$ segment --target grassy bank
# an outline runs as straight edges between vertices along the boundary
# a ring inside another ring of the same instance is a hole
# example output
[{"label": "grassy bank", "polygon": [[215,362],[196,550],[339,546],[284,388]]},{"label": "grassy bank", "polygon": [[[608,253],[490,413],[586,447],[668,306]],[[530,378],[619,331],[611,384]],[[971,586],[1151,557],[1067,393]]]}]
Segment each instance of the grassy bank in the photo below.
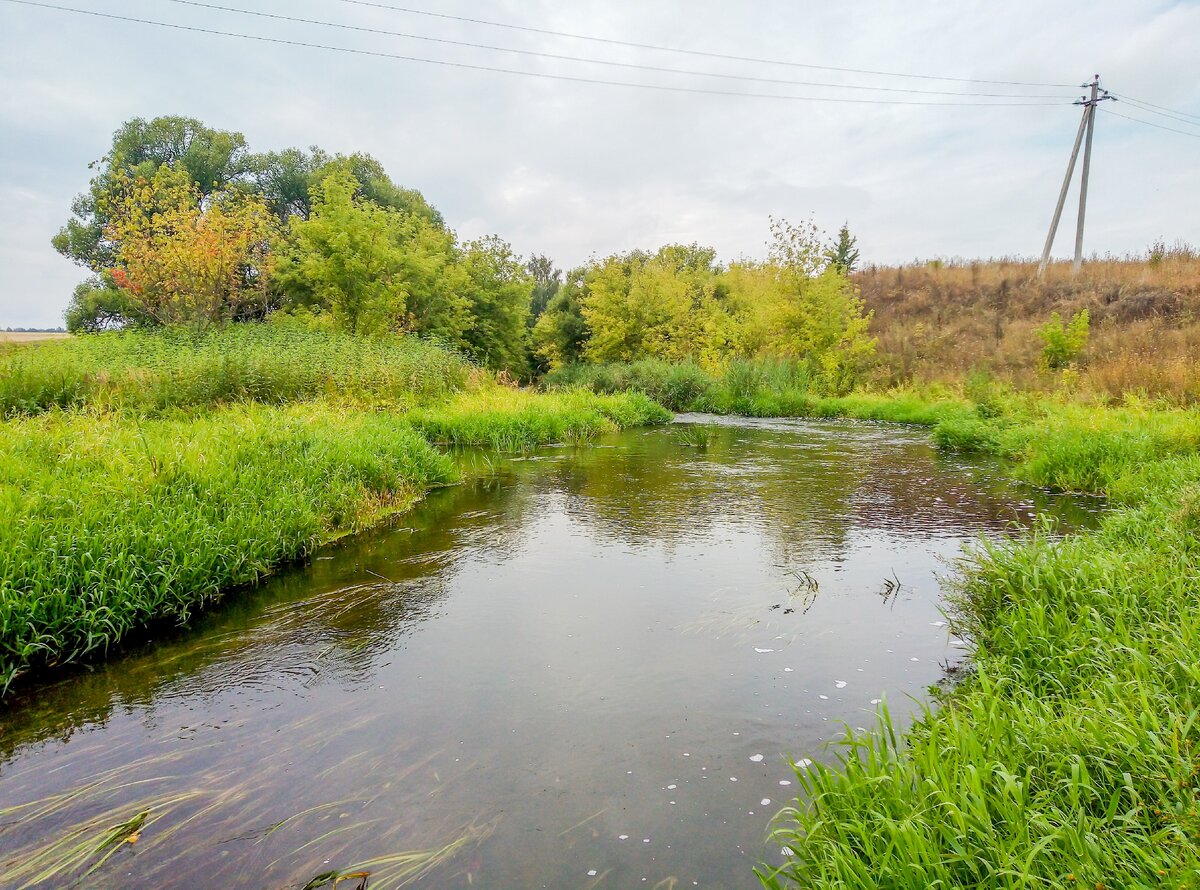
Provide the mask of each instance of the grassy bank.
[{"label": "grassy bank", "polygon": [[365,338],[329,331],[311,331],[290,323],[237,325],[200,334],[185,330],[113,332],[0,351],[0,415],[8,417],[33,414],[56,408],[136,411],[153,414],[176,408],[194,410],[241,401],[280,404],[321,398],[362,405],[383,404],[392,407],[418,404],[453,393],[462,387],[473,368],[461,355],[414,337]]},{"label": "grassy bank", "polygon": [[1041,485],[1109,493],[1115,505],[1098,530],[1062,539],[1042,533],[981,548],[965,562],[955,601],[955,631],[973,640],[972,674],[899,739],[884,713],[875,733],[848,736],[839,767],[812,766],[796,771],[803,791],[795,806],[782,814],[776,837],[791,853],[783,870],[764,876],[765,886],[926,888],[931,887],[1200,887],[1200,539],[1200,413],[1028,403],[1013,414],[952,415],[937,428],[942,444],[995,452],[1016,459],[1015,472]]},{"label": "grassy bank", "polygon": [[570,365],[546,375],[542,383],[548,388],[584,389],[601,394],[640,393],[674,411],[741,415],[753,417],[848,417],[930,425],[957,417],[964,423],[977,416],[969,401],[946,387],[900,390],[885,393],[857,392],[830,395],[820,392],[804,363],[780,359],[734,360],[723,372],[711,372],[689,363],[672,363],[650,359],[629,363]]},{"label": "grassy bank", "polygon": [[174,334],[103,335],[24,349],[5,358],[0,390],[44,393],[49,370],[23,375],[41,352],[70,398],[8,403],[15,416],[0,423],[0,664],[0,693],[27,672],[98,656],[130,634],[157,622],[183,622],[231,587],[255,581],[284,562],[305,557],[313,548],[410,506],[428,487],[453,481],[454,465],[434,444],[480,444],[511,451],[554,441],[580,441],[630,425],[662,422],[670,415],[641,395],[601,396],[583,392],[544,395],[501,386],[454,355],[421,342],[356,340],[329,335],[303,335],[292,341],[274,330],[244,328],[196,339]]}]

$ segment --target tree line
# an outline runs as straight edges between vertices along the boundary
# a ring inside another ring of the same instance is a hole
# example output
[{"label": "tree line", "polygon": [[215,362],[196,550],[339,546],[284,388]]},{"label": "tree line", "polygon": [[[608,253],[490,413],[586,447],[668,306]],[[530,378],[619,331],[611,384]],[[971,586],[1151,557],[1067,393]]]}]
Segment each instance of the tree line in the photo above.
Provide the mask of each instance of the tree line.
[{"label": "tree line", "polygon": [[189,117],[164,117],[123,123],[85,193],[74,200],[71,218],[54,239],[55,248],[94,274],[77,288],[65,316],[68,329],[77,332],[177,324],[197,328],[285,315],[314,327],[326,326],[364,335],[399,330],[438,340],[490,367],[524,377],[577,361],[606,362],[659,358],[716,367],[733,358],[769,355],[802,359],[832,380],[852,376],[873,348],[862,303],[848,276],[859,254],[846,226],[828,246],[815,225],[774,221],[768,258],[719,264],[711,247],[677,245],[598,258],[564,275],[543,255],[525,260],[498,236],[462,241],[420,192],[395,184],[376,160],[365,154],[331,155],[317,147],[253,154],[242,134],[213,129]]}]

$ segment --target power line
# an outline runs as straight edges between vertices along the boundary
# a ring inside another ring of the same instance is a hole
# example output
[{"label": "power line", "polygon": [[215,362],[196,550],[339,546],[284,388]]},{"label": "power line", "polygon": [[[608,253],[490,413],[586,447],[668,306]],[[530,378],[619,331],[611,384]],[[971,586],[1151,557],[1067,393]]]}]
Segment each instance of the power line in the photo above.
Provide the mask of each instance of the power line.
[{"label": "power line", "polygon": [[180,5],[215,10],[262,18],[435,43],[551,59],[662,73],[781,85],[895,93],[972,97],[1001,98],[1053,99],[1058,97],[1024,93],[995,93],[930,90],[918,88],[854,85],[731,74],[616,61],[477,43],[411,33],[239,8],[193,0],[163,0]]},{"label": "power line", "polygon": [[1122,94],[1114,94],[1119,100],[1131,103],[1135,105],[1147,106],[1146,110],[1155,109],[1158,111],[1190,118],[1200,122],[1200,115],[1196,115],[1190,113],[1169,108]]},{"label": "power line", "polygon": [[1200,139],[1200,133],[1190,132],[1162,125],[1152,122],[1122,114],[1111,110],[1107,108],[1102,108],[1106,113],[1127,120],[1140,123],[1145,125],[1191,137]]},{"label": "power line", "polygon": [[719,90],[634,82],[615,81],[560,74],[537,72],[345,47],[172,23],[26,0],[0,0],[7,3],[118,21],[148,25],[181,31],[236,38],[273,44],[323,50],[361,56],[436,65],[446,67],[543,79],[679,93],[790,101],[882,105],[975,107],[1058,106],[1066,103],[1059,101],[951,102],[937,102],[914,100],[804,96]]},{"label": "power line", "polygon": [[398,6],[367,0],[335,0],[343,3],[415,15],[424,16],[538,34],[626,47],[736,61],[869,75],[996,85],[1059,88],[1073,88],[1076,84],[995,80],[905,73],[814,64],[782,60],[743,56],[644,43],[557,31]]},{"label": "power line", "polygon": [[1186,116],[1181,113],[1176,113],[1158,110],[1136,100],[1133,100],[1126,97],[1117,97],[1128,105],[1141,111],[1193,126],[1200,125],[1200,116]]}]

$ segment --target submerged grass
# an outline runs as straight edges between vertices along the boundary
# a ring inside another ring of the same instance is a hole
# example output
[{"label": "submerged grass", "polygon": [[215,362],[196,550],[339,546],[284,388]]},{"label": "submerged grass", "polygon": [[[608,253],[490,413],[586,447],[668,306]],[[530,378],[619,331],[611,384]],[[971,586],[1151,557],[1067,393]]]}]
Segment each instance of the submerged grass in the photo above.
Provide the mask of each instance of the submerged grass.
[{"label": "submerged grass", "polygon": [[803,793],[778,819],[775,837],[791,854],[782,868],[761,872],[764,886],[925,888],[930,887],[1200,887],[1200,476],[1200,413],[1030,403],[1009,414],[985,411],[943,419],[937,431],[941,445],[995,452],[1017,459],[1016,472],[1039,485],[1107,493],[1117,506],[1095,531],[1060,539],[1044,528],[1031,536],[982,545],[966,559],[954,603],[956,631],[974,641],[973,672],[900,738],[884,709],[875,733],[847,735],[837,767],[810,765],[796,771]]}]

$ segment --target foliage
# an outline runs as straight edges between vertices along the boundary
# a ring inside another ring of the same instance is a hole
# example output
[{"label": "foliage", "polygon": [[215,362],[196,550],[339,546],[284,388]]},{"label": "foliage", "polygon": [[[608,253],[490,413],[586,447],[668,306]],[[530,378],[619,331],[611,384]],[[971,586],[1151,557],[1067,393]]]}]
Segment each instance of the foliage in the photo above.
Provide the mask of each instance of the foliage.
[{"label": "foliage", "polygon": [[548,256],[536,255],[530,258],[526,265],[527,273],[533,281],[533,289],[530,306],[530,321],[531,325],[545,311],[550,301],[557,293],[562,283],[562,272],[554,266],[553,262]]},{"label": "foliage", "polygon": [[395,331],[404,327],[414,255],[405,249],[421,223],[396,211],[354,198],[358,183],[348,171],[339,169],[314,186],[310,216],[294,216],[290,223],[291,245],[279,279],[281,288],[291,293],[291,299],[327,310],[343,329],[353,334]]},{"label": "foliage", "polygon": [[272,247],[277,235],[274,220],[260,201],[229,192],[217,192],[202,203],[196,189],[183,172],[162,165],[149,180],[116,173],[116,190],[104,206],[108,220],[104,235],[114,246],[115,265],[108,273],[138,317],[150,317],[160,324],[188,324],[199,328],[231,320],[263,317],[269,309],[270,280],[276,263]]},{"label": "foliage", "polygon": [[518,376],[526,376],[529,370],[527,340],[530,305],[534,282],[521,259],[514,254],[510,245],[497,237],[493,236],[466,243],[463,249],[462,266],[466,280],[463,290],[469,301],[471,323],[463,335],[468,353],[486,366]]},{"label": "foliage", "polygon": [[112,281],[111,273],[106,273],[102,276],[93,276],[76,286],[64,316],[66,329],[72,333],[95,333],[127,327],[133,328],[151,325],[156,322],[138,304],[131,293],[116,286]]},{"label": "foliage", "polygon": [[1037,330],[1043,342],[1042,359],[1044,366],[1051,370],[1062,370],[1074,364],[1082,354],[1089,338],[1089,311],[1085,308],[1075,313],[1068,322],[1064,323],[1058,312],[1052,313],[1050,321]]},{"label": "foliage", "polygon": [[742,260],[724,269],[716,263],[714,250],[696,245],[669,245],[653,253],[635,251],[598,260],[570,275],[533,328],[534,348],[553,372],[581,359],[596,364],[629,363],[647,359],[691,363],[717,374],[739,359],[785,359],[806,364],[806,375],[831,390],[847,391],[860,379],[873,354],[875,342],[868,332],[871,319],[855,288],[840,269],[826,261],[815,225],[772,221],[772,247],[767,261]]},{"label": "foliage", "polygon": [[837,239],[828,249],[825,254],[825,258],[831,266],[846,275],[854,271],[859,259],[860,253],[856,246],[857,238],[851,235],[848,228],[848,224],[843,224],[838,233]]},{"label": "foliage", "polygon": [[589,336],[589,330],[583,314],[581,300],[584,290],[584,270],[578,269],[569,273],[564,283],[549,300],[545,309],[537,319],[532,331],[535,354],[548,370],[558,369],[581,360],[584,348]]},{"label": "foliage", "polygon": [[253,401],[273,404],[322,398],[350,405],[405,405],[443,397],[465,385],[471,366],[461,355],[411,336],[354,337],[335,331],[305,328],[296,320],[281,315],[274,323],[239,325],[198,334],[187,330],[118,331],[57,341],[0,354],[0,414],[7,416],[41,413],[54,408],[127,409],[156,414],[177,408],[196,409],[238,401]]},{"label": "foliage", "polygon": [[115,265],[114,246],[106,235],[109,219],[109,210],[126,182],[153,179],[163,165],[181,172],[193,186],[198,199],[226,190],[245,179],[252,166],[244,137],[239,133],[215,130],[192,118],[169,116],[147,121],[138,117],[126,122],[114,133],[112,146],[104,158],[92,165],[99,170],[85,193],[77,197],[72,205],[72,217],[53,240],[54,247],[66,257],[99,273]]},{"label": "foliage", "polygon": [[428,203],[418,191],[401,187],[392,182],[378,161],[366,154],[332,155],[315,146],[308,150],[292,149],[251,156],[253,170],[250,187],[283,223],[294,217],[307,218],[311,214],[314,191],[332,172],[346,172],[355,180],[354,195],[357,199],[406,214],[420,217],[436,228],[444,228],[444,222],[439,212]]},{"label": "foliage", "polygon": [[668,245],[652,255],[637,250],[623,257],[613,256],[593,266],[585,274],[586,289],[580,307],[591,334],[584,348],[584,357],[595,362],[629,361],[648,356],[673,361],[688,359],[713,367],[731,348],[734,333],[733,324],[718,288],[718,272],[713,249],[692,245]]}]

